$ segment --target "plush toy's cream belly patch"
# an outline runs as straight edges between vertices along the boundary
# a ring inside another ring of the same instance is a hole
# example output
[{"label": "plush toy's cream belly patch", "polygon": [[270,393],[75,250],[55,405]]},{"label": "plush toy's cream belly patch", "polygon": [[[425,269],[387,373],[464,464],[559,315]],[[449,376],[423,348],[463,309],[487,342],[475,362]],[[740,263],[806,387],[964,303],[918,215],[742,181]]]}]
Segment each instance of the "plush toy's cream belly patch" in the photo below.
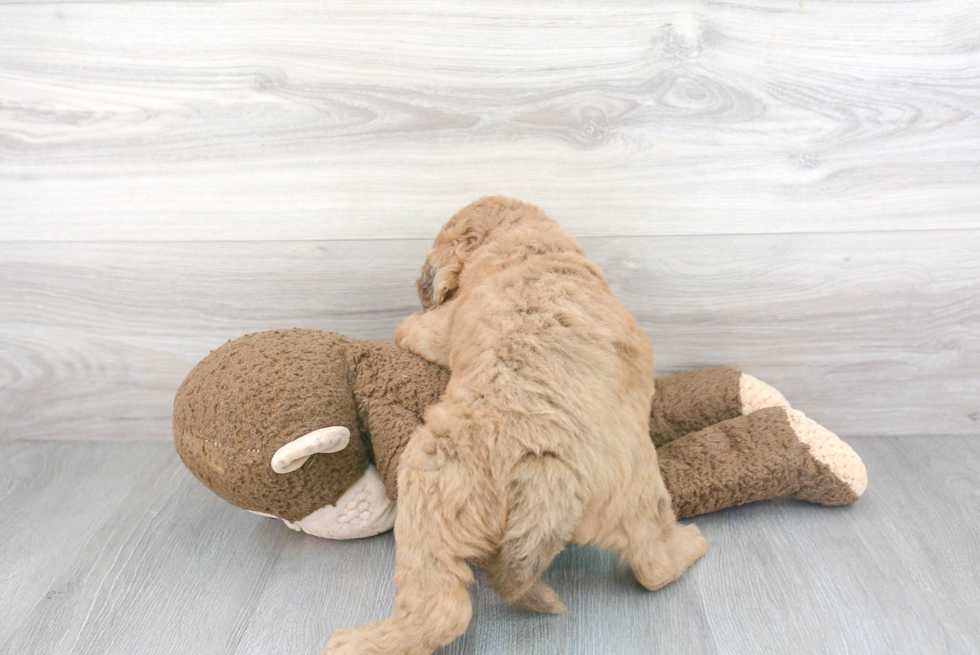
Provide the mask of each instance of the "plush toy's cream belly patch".
[{"label": "plush toy's cream belly patch", "polygon": [[[372,465],[366,471],[363,477],[342,495],[335,505],[328,505],[316,510],[306,517],[297,521],[282,520],[291,529],[315,536],[331,539],[352,539],[374,536],[392,528],[396,517],[396,504],[385,496],[384,484],[376,468]],[[272,518],[279,518],[271,514],[253,511],[253,513]]]}]

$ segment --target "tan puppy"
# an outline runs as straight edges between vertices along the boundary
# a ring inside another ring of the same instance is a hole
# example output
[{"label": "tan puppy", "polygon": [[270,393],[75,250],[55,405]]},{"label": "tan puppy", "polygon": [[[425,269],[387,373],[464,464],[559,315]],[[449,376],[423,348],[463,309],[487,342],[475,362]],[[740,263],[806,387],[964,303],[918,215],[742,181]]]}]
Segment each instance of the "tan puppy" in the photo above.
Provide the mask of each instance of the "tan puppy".
[{"label": "tan puppy", "polygon": [[451,369],[452,375],[443,399],[430,409],[402,455],[398,477],[399,507],[394,530],[397,547],[395,607],[389,620],[336,633],[324,653],[430,653],[465,632],[473,611],[466,586],[473,578],[466,560],[489,567],[489,580],[505,601],[533,610],[559,612],[565,609],[555,592],[539,578],[567,542],[595,544],[622,553],[642,585],[654,590],[675,580],[705,551],[706,543],[695,526],[677,525],[648,431],[653,385],[653,348],[631,315],[616,301],[599,269],[587,260],[575,240],[536,207],[503,197],[483,198],[459,211],[443,228],[425,262],[417,288],[426,311],[407,318],[394,336],[400,346]]}]

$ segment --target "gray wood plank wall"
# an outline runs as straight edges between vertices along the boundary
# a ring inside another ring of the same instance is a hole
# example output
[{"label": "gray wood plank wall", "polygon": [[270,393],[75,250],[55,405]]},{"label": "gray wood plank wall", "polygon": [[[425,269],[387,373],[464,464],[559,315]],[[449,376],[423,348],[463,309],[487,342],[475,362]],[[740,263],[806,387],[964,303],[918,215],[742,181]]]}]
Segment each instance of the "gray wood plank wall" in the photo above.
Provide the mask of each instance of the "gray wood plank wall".
[{"label": "gray wood plank wall", "polygon": [[737,365],[783,388],[795,405],[843,436],[979,433],[980,417],[980,6],[972,0],[550,3],[418,1],[414,3],[230,2],[0,2],[0,439],[168,439],[172,394],[187,371],[212,348],[247,331],[296,326],[333,330],[363,338],[389,338],[400,318],[416,308],[412,282],[430,239],[453,211],[482,194],[505,193],[539,204],[577,236],[655,343],[661,373],[711,365]]}]

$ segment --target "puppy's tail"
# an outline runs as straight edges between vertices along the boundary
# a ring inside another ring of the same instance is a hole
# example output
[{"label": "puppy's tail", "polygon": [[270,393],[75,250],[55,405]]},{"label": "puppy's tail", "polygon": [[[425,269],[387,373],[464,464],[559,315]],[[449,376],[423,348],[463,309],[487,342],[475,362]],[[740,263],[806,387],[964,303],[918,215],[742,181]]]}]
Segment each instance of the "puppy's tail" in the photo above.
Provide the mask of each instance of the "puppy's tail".
[{"label": "puppy's tail", "polygon": [[489,567],[489,582],[505,601],[519,607],[540,612],[560,613],[566,610],[564,605],[554,590],[539,578],[569,540],[582,512],[581,504],[577,499],[574,475],[570,468],[554,456],[529,455],[520,461],[515,468],[508,487],[508,513],[506,530],[496,558]]}]

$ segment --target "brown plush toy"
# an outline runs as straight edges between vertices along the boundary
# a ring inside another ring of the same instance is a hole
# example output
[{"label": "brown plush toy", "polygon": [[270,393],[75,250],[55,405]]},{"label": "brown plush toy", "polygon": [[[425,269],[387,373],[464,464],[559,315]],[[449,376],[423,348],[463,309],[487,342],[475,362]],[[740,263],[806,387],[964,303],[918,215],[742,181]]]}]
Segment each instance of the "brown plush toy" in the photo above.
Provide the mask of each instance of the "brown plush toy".
[{"label": "brown plush toy", "polygon": [[[194,475],[217,495],[241,508],[283,520],[293,529],[332,539],[367,537],[390,529],[394,523],[398,458],[414,429],[422,423],[425,409],[439,399],[448,381],[449,372],[387,342],[359,340],[328,332],[296,329],[256,333],[228,342],[203,359],[186,377],[175,398],[174,435],[177,452]],[[752,501],[786,495],[827,506],[854,503],[867,486],[866,470],[859,456],[838,437],[790,407],[781,394],[770,386],[735,369],[707,369],[656,379],[650,427],[663,477],[678,517],[688,517]]]}]

